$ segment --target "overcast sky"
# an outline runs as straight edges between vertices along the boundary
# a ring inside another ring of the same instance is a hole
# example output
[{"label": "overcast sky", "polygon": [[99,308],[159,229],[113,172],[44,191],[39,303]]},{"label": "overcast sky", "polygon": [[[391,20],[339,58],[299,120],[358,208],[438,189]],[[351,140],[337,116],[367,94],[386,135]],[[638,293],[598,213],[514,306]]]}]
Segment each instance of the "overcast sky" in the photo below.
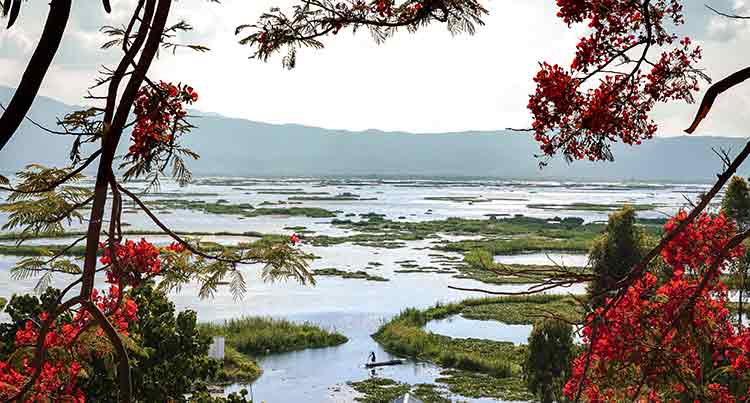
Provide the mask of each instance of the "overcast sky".
[{"label": "overcast sky", "polygon": [[[238,24],[251,23],[271,6],[290,7],[292,0],[223,0],[221,5],[213,5],[204,0],[183,0],[174,3],[173,20],[185,18],[196,27],[194,33],[183,39],[209,46],[213,51],[202,55],[183,50],[175,55],[164,53],[151,71],[152,78],[191,83],[202,95],[196,109],[264,122],[304,124],[328,128],[357,130],[370,129],[434,132],[501,129],[507,127],[528,127],[530,117],[525,107],[539,60],[569,64],[582,28],[569,29],[556,16],[555,0],[511,0],[486,2],[491,14],[475,36],[452,37],[439,25],[410,36],[405,32],[377,46],[364,30],[355,36],[347,32],[325,39],[326,49],[299,51],[297,69],[285,71],[277,58],[267,63],[247,59],[250,50],[238,45],[233,31]],[[40,93],[70,103],[82,104],[82,97],[102,64],[112,64],[119,55],[116,50],[102,51],[97,47],[106,39],[97,31],[101,25],[122,25],[136,0],[112,0],[114,12],[106,16],[98,0],[77,1],[62,47]],[[705,48],[703,67],[716,80],[750,63],[750,26],[748,22],[728,21],[715,16],[698,0],[685,0],[687,25],[682,29]],[[16,86],[37,40],[48,6],[46,0],[25,1],[19,20],[11,30],[0,29],[0,85]],[[750,83],[717,101],[712,114],[699,133],[705,135],[750,136]],[[661,135],[680,135],[695,113],[696,105],[672,105],[658,108],[656,115]],[[730,0],[705,0],[714,7],[731,12],[750,14],[749,2]]]}]

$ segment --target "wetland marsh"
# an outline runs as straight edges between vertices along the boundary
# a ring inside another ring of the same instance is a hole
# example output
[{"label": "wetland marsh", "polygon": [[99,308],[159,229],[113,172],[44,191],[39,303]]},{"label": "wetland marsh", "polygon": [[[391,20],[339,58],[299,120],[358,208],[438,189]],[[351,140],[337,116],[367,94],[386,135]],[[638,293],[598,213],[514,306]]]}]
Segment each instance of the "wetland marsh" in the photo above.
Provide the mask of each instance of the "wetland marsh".
[{"label": "wetland marsh", "polygon": [[[298,232],[318,284],[308,287],[291,282],[263,283],[258,266],[242,267],[248,281],[246,298],[235,302],[228,287],[221,287],[212,299],[199,299],[197,285],[190,284],[169,296],[179,310],[194,309],[207,332],[226,335],[232,353],[255,362],[262,372],[249,381],[231,383],[225,392],[251,387],[254,399],[269,402],[380,402],[407,390],[434,402],[458,400],[472,402],[529,400],[530,396],[519,379],[521,352],[540,308],[576,316],[575,306],[568,295],[550,295],[527,299],[491,299],[447,288],[451,286],[509,292],[525,290],[557,264],[586,271],[588,250],[611,210],[626,203],[638,206],[641,223],[651,237],[659,233],[664,218],[684,204],[683,194],[704,191],[705,185],[575,183],[507,181],[263,178],[198,178],[184,189],[166,182],[158,192],[143,197],[167,225],[211,251],[266,239],[285,239]],[[35,279],[12,279],[8,269],[25,256],[38,256],[58,251],[81,236],[82,225],[71,225],[64,234],[35,237],[16,244],[23,236],[7,232],[0,234],[0,299],[34,290]],[[537,276],[523,279],[491,275],[470,265],[465,256],[475,249],[485,250],[496,264],[536,270]],[[126,238],[146,238],[159,245],[170,243],[146,215],[130,207],[124,216]],[[404,365],[367,370],[362,366],[372,350],[380,361],[403,357]],[[559,292],[584,294],[583,284]],[[73,247],[65,254],[80,256],[80,247]],[[53,279],[52,285],[65,284],[65,277]],[[257,317],[271,318],[269,323],[254,322]],[[7,215],[0,212],[0,224],[7,222]],[[134,183],[129,186],[137,190],[142,184]]]}]

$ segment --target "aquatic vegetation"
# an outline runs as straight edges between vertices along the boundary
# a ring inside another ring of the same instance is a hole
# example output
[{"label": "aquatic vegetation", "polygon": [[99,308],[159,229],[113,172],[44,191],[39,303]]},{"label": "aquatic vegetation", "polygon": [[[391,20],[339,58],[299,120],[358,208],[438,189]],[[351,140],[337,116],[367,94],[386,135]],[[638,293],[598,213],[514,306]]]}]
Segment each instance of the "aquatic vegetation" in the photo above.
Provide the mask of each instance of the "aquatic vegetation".
[{"label": "aquatic vegetation", "polygon": [[437,201],[446,201],[462,203],[467,203],[471,204],[476,203],[483,203],[495,201],[528,201],[528,199],[523,198],[501,197],[490,197],[488,198],[480,196],[429,196],[424,198],[424,200]]},{"label": "aquatic vegetation", "polygon": [[199,325],[201,333],[212,336],[225,336],[226,344],[241,353],[252,356],[256,356],[315,348],[329,347],[339,345],[348,342],[348,337],[334,331],[328,331],[310,323],[297,323],[282,319],[277,319],[265,317],[246,317],[238,319],[232,319],[219,324],[205,323]]},{"label": "aquatic vegetation", "polygon": [[[499,263],[494,261],[494,256],[488,251],[484,249],[474,249],[465,254],[463,264],[453,266],[461,273],[453,277],[460,278],[468,278],[492,284],[529,284],[538,283],[549,278],[559,271],[559,267],[552,265],[539,265],[505,264]],[[587,271],[587,268],[570,267],[566,267],[567,270],[573,270],[583,272]]]},{"label": "aquatic vegetation", "polygon": [[440,372],[442,376],[436,379],[436,382],[446,384],[451,392],[464,396],[474,398],[489,398],[500,399],[508,401],[533,401],[533,396],[527,389],[521,377],[514,377],[500,378],[489,375],[463,370],[450,369]]},{"label": "aquatic vegetation", "polygon": [[424,200],[437,201],[446,201],[462,203],[465,202],[470,203],[489,202],[493,199],[486,199],[479,196],[429,196],[424,198]]},{"label": "aquatic vegetation", "polygon": [[253,217],[267,215],[305,216],[315,218],[322,218],[335,217],[336,214],[326,209],[315,207],[260,207],[256,208],[248,203],[233,204],[195,200],[167,199],[158,199],[147,202],[150,207],[159,210],[166,210],[183,209],[203,212],[209,214],[239,215],[246,217]]},{"label": "aquatic vegetation", "polygon": [[[494,271],[483,268],[479,268],[465,264],[455,266],[459,273],[453,277],[458,278],[464,278],[471,279],[491,284],[533,284],[538,283],[550,277],[550,274],[554,272],[557,268],[552,265],[535,265],[513,264],[505,264],[503,271]],[[523,276],[511,275],[515,271],[524,272]],[[569,269],[585,270],[581,268],[567,267]]]},{"label": "aquatic vegetation", "polygon": [[[76,245],[71,247],[67,244],[50,244],[48,245],[0,245],[0,255],[19,256],[51,256],[58,253],[62,256],[82,256],[84,253],[84,245]],[[287,242],[290,238],[286,235],[281,235],[265,234],[256,240],[249,242],[239,242],[234,245],[223,245],[215,242],[201,241],[200,238],[185,239],[203,252],[228,252],[246,249],[253,246],[268,245],[281,242]],[[319,257],[312,254],[305,254],[305,259],[317,259]],[[138,238],[138,235],[144,235],[139,230],[133,238]],[[96,253],[101,254],[101,249]]]},{"label": "aquatic vegetation", "polygon": [[[73,237],[79,237],[85,235],[85,232],[79,231],[69,231],[67,232],[53,232],[28,233],[12,232],[0,233],[0,241],[36,239],[49,239]],[[183,236],[190,236],[194,237],[207,236],[211,236],[264,237],[266,234],[254,231],[236,232],[220,231],[216,232],[188,231],[175,231],[176,234]],[[132,237],[155,235],[164,235],[162,231],[144,230],[125,230],[122,234]]]},{"label": "aquatic vegetation", "polygon": [[259,378],[263,371],[254,360],[234,349],[233,347],[225,345],[225,354],[223,362],[223,367],[217,372],[215,383],[220,384],[243,383],[250,383]]},{"label": "aquatic vegetation", "polygon": [[464,318],[475,320],[493,320],[509,324],[519,324],[530,325],[542,317],[551,313],[571,321],[579,319],[582,314],[577,296],[545,294],[538,294],[526,296],[509,296],[473,299],[462,301],[460,313]]},{"label": "aquatic vegetation", "polygon": [[432,361],[444,367],[451,367],[488,373],[502,377],[511,376],[513,372],[512,365],[516,347],[513,343],[474,339],[455,339],[445,336],[427,332],[421,328],[431,320],[449,316],[460,312],[461,307],[457,305],[443,307],[437,306],[426,311],[421,311],[411,308],[405,310],[399,315],[381,327],[372,337],[388,351],[394,353]]},{"label": "aquatic vegetation", "polygon": [[328,192],[308,192],[301,189],[276,189],[278,190],[270,189],[264,189],[262,190],[256,190],[256,194],[273,195],[328,195]]},{"label": "aquatic vegetation", "polygon": [[[512,324],[530,324],[543,315],[555,314],[572,320],[580,318],[582,314],[574,297],[558,295],[541,294],[529,296],[491,297],[465,300],[457,303],[436,305],[426,310],[406,309],[381,327],[372,337],[389,352],[432,362],[445,368],[452,368],[470,372],[453,372],[438,381],[449,384],[452,392],[475,397],[492,397],[504,400],[517,400],[516,397],[528,394],[523,383],[522,366],[527,353],[526,346],[518,346],[508,342],[468,338],[469,339],[454,338],[429,332],[423,329],[428,322],[460,314],[467,319],[480,320],[492,320]],[[490,382],[474,382],[469,378],[476,377],[477,373],[485,374]]]},{"label": "aquatic vegetation", "polygon": [[653,210],[662,206],[655,204],[633,204],[629,203],[617,204],[602,204],[577,202],[579,203],[563,204],[544,204],[540,203],[534,204],[527,204],[526,207],[531,209],[554,210],[590,211],[596,211],[603,212],[616,211],[620,209],[625,205],[632,206],[637,211],[644,211]]},{"label": "aquatic vegetation", "polygon": [[206,192],[150,192],[146,194],[150,197],[182,198],[205,197],[213,197],[220,196],[220,193]]},{"label": "aquatic vegetation", "polygon": [[446,242],[435,247],[435,249],[454,252],[466,252],[477,249],[483,249],[488,251],[493,255],[501,255],[518,254],[526,252],[587,252],[590,248],[594,240],[593,234],[590,236],[581,236],[576,239],[554,239],[536,236],[531,236],[519,238],[503,239],[466,240],[451,242]]},{"label": "aquatic vegetation", "polygon": [[396,273],[431,273],[448,274],[452,274],[456,272],[451,269],[446,268],[442,268],[434,266],[422,266],[411,264],[401,266],[405,269],[398,269],[393,271]]},{"label": "aquatic vegetation", "polygon": [[391,281],[388,279],[380,276],[372,275],[364,271],[359,271],[353,272],[340,270],[335,268],[326,268],[322,269],[317,269],[312,271],[315,276],[338,276],[345,279],[363,279],[369,281],[381,281],[379,282]]},{"label": "aquatic vegetation", "polygon": [[395,399],[400,397],[407,393],[423,401],[433,403],[449,403],[452,401],[438,390],[438,386],[431,384],[423,384],[411,385],[386,378],[375,377],[360,381],[348,383],[354,390],[364,395],[354,399],[357,401],[367,403],[389,403]]},{"label": "aquatic vegetation", "polygon": [[[359,195],[353,193],[346,192],[331,196],[295,196],[289,197],[289,200],[304,201],[373,201],[378,199],[376,198],[363,198]],[[312,192],[307,194],[313,194]],[[322,194],[328,194],[327,192]]]},{"label": "aquatic vegetation", "polygon": [[328,246],[346,243],[351,243],[357,245],[373,247],[394,248],[399,248],[407,245],[401,241],[421,240],[419,238],[405,234],[402,236],[393,236],[389,234],[368,234],[362,233],[338,237],[322,235],[311,237],[307,237],[306,241],[315,246]]}]

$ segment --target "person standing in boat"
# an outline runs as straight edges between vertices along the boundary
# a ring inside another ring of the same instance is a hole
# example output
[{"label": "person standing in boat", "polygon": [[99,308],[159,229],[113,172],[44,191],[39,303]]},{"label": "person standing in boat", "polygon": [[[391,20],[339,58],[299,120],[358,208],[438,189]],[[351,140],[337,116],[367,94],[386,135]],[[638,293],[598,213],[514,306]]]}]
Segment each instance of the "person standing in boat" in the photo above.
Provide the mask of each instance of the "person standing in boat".
[{"label": "person standing in boat", "polygon": [[374,352],[375,351],[371,351],[369,356],[368,358],[369,362],[374,364],[376,361],[376,356]]}]

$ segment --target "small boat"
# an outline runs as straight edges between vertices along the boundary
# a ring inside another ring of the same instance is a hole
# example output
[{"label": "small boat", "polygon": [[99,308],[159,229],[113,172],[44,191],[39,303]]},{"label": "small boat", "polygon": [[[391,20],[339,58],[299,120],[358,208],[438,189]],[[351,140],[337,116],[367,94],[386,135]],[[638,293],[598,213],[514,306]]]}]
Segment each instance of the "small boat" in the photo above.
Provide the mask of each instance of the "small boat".
[{"label": "small boat", "polygon": [[395,359],[393,360],[381,362],[374,362],[366,363],[365,366],[367,368],[371,368],[383,366],[402,365],[405,361],[406,360],[399,359]]}]

